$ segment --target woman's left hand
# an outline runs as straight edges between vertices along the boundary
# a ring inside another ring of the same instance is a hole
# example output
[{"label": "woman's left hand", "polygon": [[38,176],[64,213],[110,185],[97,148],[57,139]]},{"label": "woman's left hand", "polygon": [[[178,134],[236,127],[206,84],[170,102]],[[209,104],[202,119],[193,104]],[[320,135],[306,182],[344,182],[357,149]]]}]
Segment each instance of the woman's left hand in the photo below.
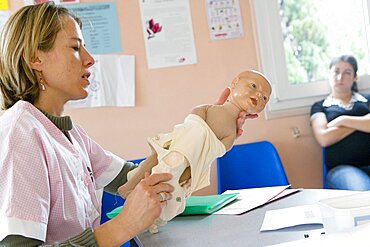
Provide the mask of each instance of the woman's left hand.
[{"label": "woman's left hand", "polygon": [[334,127],[340,127],[344,125],[344,121],[346,120],[347,116],[343,116],[345,115],[341,116],[340,116],[336,118],[327,124],[328,129],[329,128]]}]

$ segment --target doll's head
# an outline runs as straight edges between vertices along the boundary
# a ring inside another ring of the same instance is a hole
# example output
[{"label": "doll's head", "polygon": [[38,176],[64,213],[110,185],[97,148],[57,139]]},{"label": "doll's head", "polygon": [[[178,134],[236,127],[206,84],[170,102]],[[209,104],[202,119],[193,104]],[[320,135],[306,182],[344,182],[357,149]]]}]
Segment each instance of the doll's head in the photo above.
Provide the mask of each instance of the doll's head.
[{"label": "doll's head", "polygon": [[231,89],[230,100],[233,103],[241,109],[249,114],[253,114],[261,112],[265,107],[270,97],[272,91],[271,84],[265,76],[259,72],[253,70],[249,70],[241,73],[233,80],[230,89]]}]

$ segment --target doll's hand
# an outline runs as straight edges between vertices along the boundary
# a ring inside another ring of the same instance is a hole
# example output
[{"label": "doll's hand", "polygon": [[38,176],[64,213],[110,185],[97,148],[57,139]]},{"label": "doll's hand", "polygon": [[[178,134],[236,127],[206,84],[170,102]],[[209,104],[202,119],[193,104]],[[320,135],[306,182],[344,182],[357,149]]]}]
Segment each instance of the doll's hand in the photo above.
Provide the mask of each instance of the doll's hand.
[{"label": "doll's hand", "polygon": [[[237,137],[241,136],[243,132],[242,126],[244,125],[246,119],[253,119],[258,117],[258,114],[247,114],[247,113],[243,111],[241,112],[240,112],[238,117],[237,120]],[[215,104],[217,105],[221,105],[225,103],[227,100],[231,92],[230,88],[225,88],[224,90],[218,99]]]}]

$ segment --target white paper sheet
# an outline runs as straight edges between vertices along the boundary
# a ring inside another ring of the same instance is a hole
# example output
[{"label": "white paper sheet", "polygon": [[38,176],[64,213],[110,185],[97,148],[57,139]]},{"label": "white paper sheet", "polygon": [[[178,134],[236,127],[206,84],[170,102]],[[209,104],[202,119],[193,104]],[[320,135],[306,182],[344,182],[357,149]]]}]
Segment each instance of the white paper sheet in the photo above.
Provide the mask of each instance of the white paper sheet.
[{"label": "white paper sheet", "polygon": [[3,27],[9,18],[10,17],[10,13],[11,12],[7,11],[3,10],[5,11],[0,11],[0,32],[3,28]]},{"label": "white paper sheet", "polygon": [[283,196],[299,191],[299,189],[285,190],[291,186],[289,185],[285,186],[278,186],[258,188],[247,189],[235,190],[226,190],[223,194],[235,193],[239,193],[239,195],[235,202],[230,204],[218,211],[213,214],[228,214],[230,215],[241,214],[272,201],[277,199]]},{"label": "white paper sheet", "polygon": [[321,214],[318,206],[315,204],[313,205],[306,205],[286,208],[266,211],[263,223],[260,230],[265,231],[275,230],[299,225],[310,224],[322,224]]},{"label": "white paper sheet", "polygon": [[113,106],[135,106],[135,77],[134,56],[122,55],[94,55],[95,63],[90,70],[91,74],[90,78],[89,94],[87,98],[82,100],[68,102],[67,107],[75,108],[88,107]]},{"label": "white paper sheet", "polygon": [[[50,1],[52,0],[50,0],[24,0],[23,3],[24,1],[24,5],[33,5],[42,3]],[[52,1],[54,1],[55,4],[59,4],[60,2],[60,0],[53,0]]]},{"label": "white paper sheet", "polygon": [[144,39],[146,49],[147,61],[149,69],[196,64],[196,55],[194,37],[189,2],[189,0],[138,0],[140,3],[141,16]]},{"label": "white paper sheet", "polygon": [[[352,247],[350,246],[357,247],[366,247],[370,246],[370,223],[365,224],[351,229],[352,230],[335,233],[329,234],[312,234],[308,233],[309,237],[307,238],[302,237],[302,239],[269,246],[270,247]],[[317,233],[317,230],[314,232]]]}]

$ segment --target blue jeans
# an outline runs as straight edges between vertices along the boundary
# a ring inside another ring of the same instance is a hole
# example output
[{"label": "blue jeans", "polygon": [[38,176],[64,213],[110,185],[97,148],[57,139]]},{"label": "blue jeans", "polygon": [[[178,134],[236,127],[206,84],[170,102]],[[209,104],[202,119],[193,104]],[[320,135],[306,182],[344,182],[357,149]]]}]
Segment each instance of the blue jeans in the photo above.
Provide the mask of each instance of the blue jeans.
[{"label": "blue jeans", "polygon": [[341,165],[331,169],[328,173],[326,177],[327,187],[331,189],[351,190],[358,191],[365,191],[370,190],[370,167],[356,167],[348,165]]}]

